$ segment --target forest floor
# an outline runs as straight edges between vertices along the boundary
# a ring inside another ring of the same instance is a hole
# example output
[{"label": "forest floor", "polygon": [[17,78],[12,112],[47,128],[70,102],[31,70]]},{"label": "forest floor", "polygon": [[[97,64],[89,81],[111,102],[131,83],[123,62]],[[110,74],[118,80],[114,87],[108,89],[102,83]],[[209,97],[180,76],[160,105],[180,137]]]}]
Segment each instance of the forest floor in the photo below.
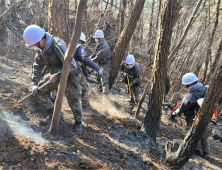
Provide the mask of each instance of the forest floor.
[{"label": "forest floor", "polygon": [[[160,125],[156,145],[149,140],[144,132],[139,132],[146,114],[141,111],[138,119],[134,119],[134,114],[130,109],[129,101],[130,97],[124,86],[120,86],[121,91],[111,90],[105,105],[102,104],[101,97],[96,90],[95,84],[90,84],[90,100],[91,108],[83,109],[84,116],[83,121],[83,129],[82,133],[78,133],[74,132],[74,118],[68,105],[66,100],[64,99],[62,111],[63,113],[63,118],[60,122],[59,131],[59,135],[55,137],[48,135],[49,126],[44,127],[38,125],[39,121],[46,117],[46,113],[41,108],[35,99],[31,97],[13,110],[9,109],[23,97],[30,93],[31,85],[32,54],[27,50],[25,46],[16,47],[14,51],[10,51],[6,46],[0,45],[1,48],[0,53],[0,123],[0,169],[168,169],[164,162],[165,155],[165,143],[168,141],[179,141],[183,139],[185,134],[184,127],[184,121],[180,122],[171,122],[163,112]],[[211,148],[211,152],[207,160],[199,156],[193,155],[183,168],[183,170],[192,169],[198,170],[211,169],[222,169],[222,143],[210,137]],[[220,133],[219,128],[215,126],[213,131]],[[141,87],[140,94],[141,95],[145,87]],[[142,106],[146,109],[146,101]],[[218,119],[218,123],[222,122]]]}]

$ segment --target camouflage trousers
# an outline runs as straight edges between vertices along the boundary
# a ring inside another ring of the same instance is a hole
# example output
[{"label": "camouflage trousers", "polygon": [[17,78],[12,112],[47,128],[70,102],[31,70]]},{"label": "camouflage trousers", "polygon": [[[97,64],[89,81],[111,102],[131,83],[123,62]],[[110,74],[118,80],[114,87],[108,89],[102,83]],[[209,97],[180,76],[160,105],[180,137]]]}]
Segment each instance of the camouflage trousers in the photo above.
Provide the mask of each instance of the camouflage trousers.
[{"label": "camouflage trousers", "polygon": [[103,72],[103,76],[101,78],[97,78],[98,82],[100,82],[100,87],[101,85],[103,94],[108,94],[109,92],[109,74],[111,66],[111,63],[108,63],[104,64],[99,64],[99,65]]},{"label": "camouflage trousers", "polygon": [[[210,144],[208,136],[209,137],[210,137],[212,133],[213,124],[214,123],[210,122],[204,131],[201,137],[201,138],[198,143],[196,147],[197,148],[195,149],[200,151],[202,148],[203,152],[205,152],[209,153],[210,149]],[[190,125],[186,124],[186,131],[187,131],[191,128],[192,124]]]},{"label": "camouflage trousers", "polygon": [[82,91],[81,100],[83,108],[84,107],[89,105],[89,88],[87,82],[87,81],[84,75],[81,75],[81,79]]},{"label": "camouflage trousers", "polygon": [[[80,103],[81,98],[82,88],[80,81],[81,80],[81,76],[80,74],[75,76],[73,75],[69,75],[65,92],[65,95],[68,101],[70,107],[72,111],[76,122],[81,122],[83,117],[82,110],[81,101]],[[46,110],[52,109],[54,106],[54,105],[49,96],[50,96],[50,92],[51,92],[58,89],[59,81],[58,81],[54,83],[50,83],[47,87],[43,89],[35,95],[35,97],[40,105],[40,106]],[[48,74],[44,76],[39,83],[39,87],[50,79],[50,74]]]},{"label": "camouflage trousers", "polygon": [[138,104],[139,100],[140,100],[139,97],[139,90],[140,86],[133,85],[131,88],[131,99],[134,99],[136,104]]}]

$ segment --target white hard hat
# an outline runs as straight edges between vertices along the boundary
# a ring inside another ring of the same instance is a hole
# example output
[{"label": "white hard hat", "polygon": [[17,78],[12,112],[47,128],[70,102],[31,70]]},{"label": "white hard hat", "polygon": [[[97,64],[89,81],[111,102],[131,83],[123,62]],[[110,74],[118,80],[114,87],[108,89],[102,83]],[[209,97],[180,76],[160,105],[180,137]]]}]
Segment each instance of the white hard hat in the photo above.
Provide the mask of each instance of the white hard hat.
[{"label": "white hard hat", "polygon": [[86,42],[86,37],[84,33],[82,31],[79,39],[84,42]]},{"label": "white hard hat", "polygon": [[104,38],[104,34],[102,30],[97,30],[94,35],[93,38]]},{"label": "white hard hat", "polygon": [[43,38],[45,34],[45,30],[36,25],[31,25],[29,26],[25,29],[23,33],[23,37],[26,43],[26,45],[27,47],[37,43]]},{"label": "white hard hat", "polygon": [[188,85],[193,83],[197,81],[198,81],[198,79],[196,75],[192,73],[186,73],[182,78],[182,84],[184,85]]},{"label": "white hard hat", "polygon": [[133,55],[132,54],[128,54],[125,61],[126,65],[126,67],[131,68],[135,65],[135,59]]}]

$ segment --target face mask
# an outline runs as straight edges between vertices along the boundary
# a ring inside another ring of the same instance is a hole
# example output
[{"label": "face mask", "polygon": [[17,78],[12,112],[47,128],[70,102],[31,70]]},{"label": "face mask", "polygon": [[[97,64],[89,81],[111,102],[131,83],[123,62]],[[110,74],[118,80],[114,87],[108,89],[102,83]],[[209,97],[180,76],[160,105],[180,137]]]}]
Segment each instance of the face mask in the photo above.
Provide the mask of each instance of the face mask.
[{"label": "face mask", "polygon": [[95,39],[95,42],[98,43],[99,39]]},{"label": "face mask", "polygon": [[39,48],[33,45],[29,47],[30,50],[39,51]]}]

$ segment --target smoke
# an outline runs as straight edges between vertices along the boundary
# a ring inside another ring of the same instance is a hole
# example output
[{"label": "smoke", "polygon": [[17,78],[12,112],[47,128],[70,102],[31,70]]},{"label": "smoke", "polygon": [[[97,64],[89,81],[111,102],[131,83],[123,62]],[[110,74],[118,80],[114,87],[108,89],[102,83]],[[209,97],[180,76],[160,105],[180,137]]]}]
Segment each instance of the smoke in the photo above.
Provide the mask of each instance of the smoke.
[{"label": "smoke", "polygon": [[49,143],[48,142],[48,141],[44,139],[41,135],[41,133],[36,133],[32,128],[28,127],[28,125],[18,116],[16,116],[10,113],[3,111],[4,118],[3,118],[8,124],[8,125],[13,132],[14,133],[17,135],[22,136],[29,138],[35,142],[37,144]]},{"label": "smoke", "polygon": [[90,100],[90,105],[95,109],[101,114],[107,117],[114,117],[127,118],[132,117],[132,116],[124,111],[124,108],[117,108],[113,102],[111,100],[104,96],[99,97],[97,100]]}]

